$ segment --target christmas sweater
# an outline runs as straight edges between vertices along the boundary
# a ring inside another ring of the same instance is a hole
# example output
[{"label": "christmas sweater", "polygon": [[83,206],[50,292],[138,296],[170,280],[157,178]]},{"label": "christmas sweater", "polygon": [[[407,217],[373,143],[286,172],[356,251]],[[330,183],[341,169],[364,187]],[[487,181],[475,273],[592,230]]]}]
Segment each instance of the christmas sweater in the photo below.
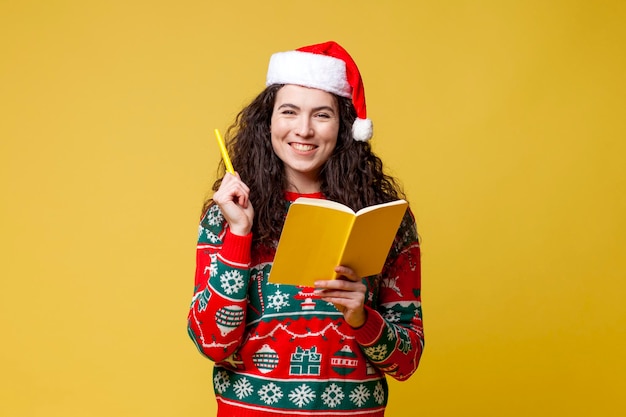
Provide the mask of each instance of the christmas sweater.
[{"label": "christmas sweater", "polygon": [[[316,297],[313,288],[268,283],[268,278],[277,244],[269,246],[252,245],[252,236],[239,236],[231,233],[218,207],[214,204],[204,214],[200,221],[194,293],[188,317],[188,332],[199,351],[213,362],[213,385],[218,407],[218,417],[309,416],[382,416],[389,397],[385,374],[402,381],[406,379],[417,369],[424,345],[420,291],[420,251],[415,223],[409,209],[404,217],[381,274],[362,278],[367,287],[366,306],[367,320],[360,328],[352,328],[333,305]],[[285,204],[290,204],[298,196],[290,193]]]}]

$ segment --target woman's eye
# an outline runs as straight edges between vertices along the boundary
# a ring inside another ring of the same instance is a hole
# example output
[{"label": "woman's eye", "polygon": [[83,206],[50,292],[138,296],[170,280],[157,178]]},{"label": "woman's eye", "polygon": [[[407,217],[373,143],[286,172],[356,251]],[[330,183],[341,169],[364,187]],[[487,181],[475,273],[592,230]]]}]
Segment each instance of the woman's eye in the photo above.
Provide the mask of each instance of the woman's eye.
[{"label": "woman's eye", "polygon": [[317,117],[324,118],[330,118],[330,115],[326,113],[319,113],[318,112]]}]

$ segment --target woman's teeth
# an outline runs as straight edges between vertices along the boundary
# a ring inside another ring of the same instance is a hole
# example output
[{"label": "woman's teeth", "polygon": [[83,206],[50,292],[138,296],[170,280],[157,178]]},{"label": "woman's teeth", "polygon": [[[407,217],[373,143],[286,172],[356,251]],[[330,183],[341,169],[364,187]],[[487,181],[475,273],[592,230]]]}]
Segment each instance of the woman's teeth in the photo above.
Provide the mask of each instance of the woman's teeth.
[{"label": "woman's teeth", "polygon": [[300,151],[309,151],[314,149],[315,147],[314,145],[297,143],[292,143],[291,145],[295,150]]}]

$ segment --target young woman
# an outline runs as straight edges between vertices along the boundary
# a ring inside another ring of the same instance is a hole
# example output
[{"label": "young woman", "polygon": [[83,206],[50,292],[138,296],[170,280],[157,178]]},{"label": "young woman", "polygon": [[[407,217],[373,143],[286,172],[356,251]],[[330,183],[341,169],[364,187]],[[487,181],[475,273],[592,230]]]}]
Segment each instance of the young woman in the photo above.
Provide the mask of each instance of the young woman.
[{"label": "young woman", "polygon": [[404,381],[416,371],[424,345],[420,292],[420,250],[414,217],[407,209],[381,274],[360,278],[348,267],[337,265],[341,279],[315,281],[315,289],[267,283],[283,222],[290,204],[301,196],[331,199],[356,209],[404,197],[395,180],[383,172],[382,161],[371,151],[372,124],[366,117],[363,87],[357,67],[347,52],[333,41],[271,55],[266,89],[243,110],[226,134],[235,174],[226,174],[214,184],[213,198],[207,201],[199,230],[194,296],[188,317],[188,333],[202,354],[214,362],[213,383],[218,405],[218,416],[383,416],[389,394],[385,374]]}]

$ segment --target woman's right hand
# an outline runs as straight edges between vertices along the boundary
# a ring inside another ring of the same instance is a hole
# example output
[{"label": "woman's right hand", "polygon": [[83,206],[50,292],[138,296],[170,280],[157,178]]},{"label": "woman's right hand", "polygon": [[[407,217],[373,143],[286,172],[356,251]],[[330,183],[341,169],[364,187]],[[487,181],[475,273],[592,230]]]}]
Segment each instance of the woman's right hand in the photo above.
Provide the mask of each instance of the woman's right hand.
[{"label": "woman's right hand", "polygon": [[241,179],[238,173],[232,174],[226,173],[219,188],[212,197],[213,201],[218,205],[227,222],[232,233],[237,235],[244,236],[250,233],[252,227],[254,215],[254,210],[249,198],[249,188]]}]

